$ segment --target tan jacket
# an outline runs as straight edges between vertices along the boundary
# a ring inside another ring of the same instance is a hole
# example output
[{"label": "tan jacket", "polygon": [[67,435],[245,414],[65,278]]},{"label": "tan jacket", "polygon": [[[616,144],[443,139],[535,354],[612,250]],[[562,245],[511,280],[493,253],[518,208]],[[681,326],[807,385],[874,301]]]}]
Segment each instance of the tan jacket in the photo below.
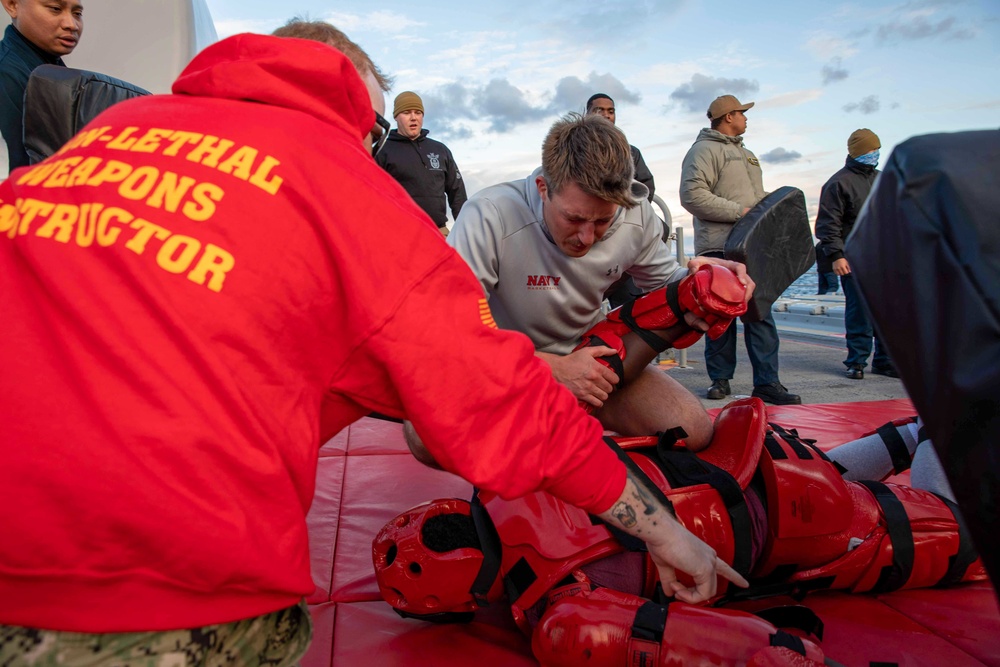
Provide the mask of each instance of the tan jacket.
[{"label": "tan jacket", "polygon": [[680,189],[680,200],[683,207],[694,216],[695,250],[697,254],[715,251],[721,252],[734,224],[742,215],[745,208],[752,207],[767,194],[763,188],[761,167],[755,155],[743,146],[743,138],[728,136],[714,130],[704,127],[683,161]]}]

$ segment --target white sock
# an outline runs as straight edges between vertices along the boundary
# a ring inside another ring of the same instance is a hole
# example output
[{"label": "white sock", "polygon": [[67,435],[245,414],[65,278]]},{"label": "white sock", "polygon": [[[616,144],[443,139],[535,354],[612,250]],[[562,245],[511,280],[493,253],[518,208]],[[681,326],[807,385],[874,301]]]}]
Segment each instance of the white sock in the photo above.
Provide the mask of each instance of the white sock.
[{"label": "white sock", "polygon": [[[869,436],[845,443],[827,452],[828,457],[847,470],[843,475],[848,481],[869,480],[882,480],[894,472],[893,459],[887,444],[878,432]],[[911,422],[895,428],[896,432],[901,438],[909,457],[913,456],[918,444],[917,439],[918,427],[916,423]],[[903,456],[901,451],[896,457]]]}]

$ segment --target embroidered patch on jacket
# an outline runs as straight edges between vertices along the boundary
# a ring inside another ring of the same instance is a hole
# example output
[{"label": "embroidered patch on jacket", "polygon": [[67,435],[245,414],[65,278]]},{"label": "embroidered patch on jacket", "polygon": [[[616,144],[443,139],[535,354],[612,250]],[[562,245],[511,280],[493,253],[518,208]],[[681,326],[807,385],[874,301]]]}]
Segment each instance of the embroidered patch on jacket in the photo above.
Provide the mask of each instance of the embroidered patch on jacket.
[{"label": "embroidered patch on jacket", "polygon": [[440,169],[440,155],[433,153],[428,153],[427,156],[430,163],[431,169]]},{"label": "embroidered patch on jacket", "polygon": [[755,166],[760,166],[758,159],[755,157],[748,157],[747,160],[749,163]]}]

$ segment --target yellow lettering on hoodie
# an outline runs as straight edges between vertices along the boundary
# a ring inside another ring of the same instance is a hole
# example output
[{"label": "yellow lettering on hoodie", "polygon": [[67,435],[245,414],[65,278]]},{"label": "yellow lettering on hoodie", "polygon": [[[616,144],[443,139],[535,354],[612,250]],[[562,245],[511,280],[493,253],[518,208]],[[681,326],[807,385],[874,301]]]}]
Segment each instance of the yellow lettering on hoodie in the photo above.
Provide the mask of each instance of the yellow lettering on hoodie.
[{"label": "yellow lettering on hoodie", "polygon": [[273,195],[277,193],[283,182],[283,178],[277,175],[275,175],[268,180],[271,170],[280,165],[280,161],[269,155],[267,155],[249,180],[250,183]]},{"label": "yellow lettering on hoodie", "polygon": [[57,204],[45,223],[40,226],[36,232],[36,236],[42,238],[53,238],[60,243],[68,243],[72,236],[73,229],[79,217],[79,207],[71,204]]},{"label": "yellow lettering on hoodie", "polygon": [[107,148],[115,150],[129,150],[136,141],[135,137],[130,136],[140,129],[135,126],[129,126],[107,143]]}]

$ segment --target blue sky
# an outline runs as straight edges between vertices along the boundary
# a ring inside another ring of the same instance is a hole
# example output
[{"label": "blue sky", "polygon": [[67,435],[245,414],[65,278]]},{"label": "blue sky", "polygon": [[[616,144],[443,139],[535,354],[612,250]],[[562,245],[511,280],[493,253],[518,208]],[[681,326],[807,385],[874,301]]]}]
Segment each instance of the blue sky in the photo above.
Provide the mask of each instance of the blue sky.
[{"label": "blue sky", "polygon": [[540,145],[548,126],[565,111],[581,111],[591,92],[606,92],[616,99],[619,126],[642,151],[676,223],[690,229],[690,216],[680,208],[677,195],[681,160],[702,126],[709,101],[728,92],[757,105],[750,111],[746,145],[762,159],[767,190],[788,184],[805,190],[812,219],[822,183],[844,163],[848,134],[860,127],[869,127],[881,137],[883,163],[894,145],[919,134],[1000,127],[1000,4],[993,0],[929,0],[852,3],[640,0],[581,3],[512,0],[506,3],[380,2],[365,11],[359,3],[299,0],[278,3],[255,0],[206,0],[221,38],[239,32],[269,32],[294,15],[330,21],[358,42],[396,82],[386,104],[401,90],[415,90],[425,99],[425,127],[452,149],[472,193],[488,185],[525,176],[539,163]]}]

